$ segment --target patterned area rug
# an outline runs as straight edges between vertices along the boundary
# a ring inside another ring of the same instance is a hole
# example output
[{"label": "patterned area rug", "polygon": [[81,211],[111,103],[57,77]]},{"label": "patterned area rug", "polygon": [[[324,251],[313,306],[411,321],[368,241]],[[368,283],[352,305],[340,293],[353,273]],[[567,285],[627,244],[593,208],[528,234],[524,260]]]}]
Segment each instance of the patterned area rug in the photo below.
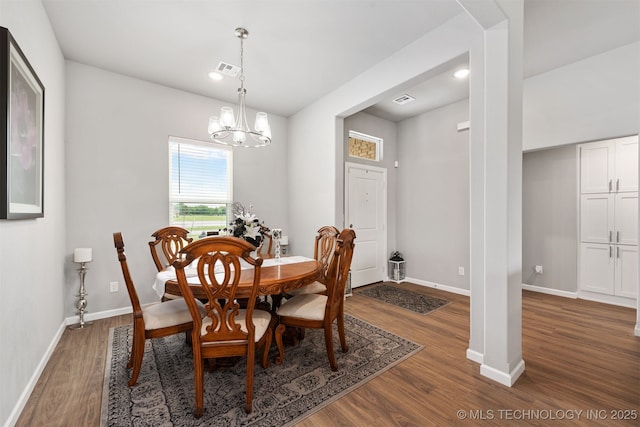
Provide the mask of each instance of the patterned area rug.
[{"label": "patterned area rug", "polygon": [[426,314],[443,307],[450,303],[449,301],[410,291],[391,285],[383,283],[379,285],[367,286],[362,289],[357,289],[356,292],[359,295],[363,295],[416,312],[422,314]]},{"label": "patterned area rug", "polygon": [[[246,363],[242,360],[233,367],[205,373],[205,415],[197,421],[192,414],[195,400],[192,351],[186,343],[184,334],[159,339],[147,340],[141,373],[137,385],[131,388],[126,387],[130,372],[126,367],[131,340],[131,325],[111,329],[106,363],[101,418],[101,426],[291,426],[421,350],[422,346],[383,330],[351,316],[345,314],[345,326],[349,351],[342,354],[335,329],[335,346],[339,372],[331,372],[327,358],[323,330],[307,330],[305,338],[299,345],[285,348],[285,362],[279,366],[272,363],[268,369],[263,369],[256,360],[254,386],[253,413],[244,413]],[[277,351],[274,345],[269,359],[273,361]]]}]

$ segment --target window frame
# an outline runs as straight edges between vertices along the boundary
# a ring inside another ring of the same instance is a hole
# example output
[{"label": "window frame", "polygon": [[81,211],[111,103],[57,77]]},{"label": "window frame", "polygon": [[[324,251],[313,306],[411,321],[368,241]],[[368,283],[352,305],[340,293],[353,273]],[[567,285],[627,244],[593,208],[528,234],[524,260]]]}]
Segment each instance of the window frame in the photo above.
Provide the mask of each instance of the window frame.
[{"label": "window frame", "polygon": [[[169,225],[177,225],[189,229],[190,233],[192,237],[198,237],[198,233],[202,225],[196,230],[182,222],[175,219],[174,210],[174,205],[181,203],[192,205],[226,205],[226,215],[224,227],[228,225],[232,215],[233,195],[233,152],[232,147],[225,146],[187,138],[169,136],[168,141],[168,214]],[[226,166],[227,170],[226,177],[227,182],[226,197],[219,199],[214,197],[210,198],[204,198],[195,194],[186,194],[177,198],[173,188],[174,162],[172,156],[176,150],[175,146],[180,144],[205,149],[213,153],[219,153],[224,152],[224,157],[226,157]],[[212,229],[215,230],[219,225],[214,225]],[[206,229],[201,232],[206,234]]]},{"label": "window frame", "polygon": [[[374,136],[351,130],[349,130],[348,134],[347,149],[348,157],[350,158],[378,162],[382,162],[382,153],[383,139],[379,137]],[[351,139],[356,139],[368,142],[375,144],[376,148],[375,159],[368,158],[354,155],[351,154]]]}]

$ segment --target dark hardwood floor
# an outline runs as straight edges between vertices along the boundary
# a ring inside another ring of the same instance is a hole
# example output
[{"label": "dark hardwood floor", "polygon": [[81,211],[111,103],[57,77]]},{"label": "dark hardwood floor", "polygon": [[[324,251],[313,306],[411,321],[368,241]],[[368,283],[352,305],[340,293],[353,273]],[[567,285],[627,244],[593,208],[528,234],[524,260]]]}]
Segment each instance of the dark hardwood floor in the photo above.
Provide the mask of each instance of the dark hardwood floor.
[{"label": "dark hardwood floor", "polygon": [[[640,338],[633,336],[636,310],[581,300],[576,300],[523,291],[523,356],[527,369],[513,387],[506,387],[479,375],[479,365],[465,358],[469,336],[469,298],[403,282],[403,288],[450,300],[452,304],[424,316],[356,294],[347,299],[346,310],[351,315],[426,346],[422,351],[302,421],[300,427],[333,426],[557,425],[640,425]],[[66,331],[44,371],[18,421],[17,426],[99,426],[99,421],[108,331],[111,327],[130,323],[130,314],[98,321],[86,331]]]}]

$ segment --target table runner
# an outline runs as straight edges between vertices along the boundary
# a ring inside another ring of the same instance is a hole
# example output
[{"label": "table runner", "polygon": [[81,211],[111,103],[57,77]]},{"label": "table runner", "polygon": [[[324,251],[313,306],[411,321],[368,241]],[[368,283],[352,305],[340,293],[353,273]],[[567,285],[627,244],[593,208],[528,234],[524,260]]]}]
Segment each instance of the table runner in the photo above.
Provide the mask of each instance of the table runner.
[{"label": "table runner", "polygon": [[[158,273],[152,287],[161,299],[165,292],[165,284],[167,280],[176,280],[176,274],[173,266],[169,266],[168,268]],[[301,263],[302,262],[311,261],[314,259],[301,256],[286,256],[288,257],[274,258],[267,258],[263,260],[262,268],[285,264]],[[189,283],[198,284],[196,267],[195,266],[196,261],[195,261],[185,268],[185,273]],[[243,260],[241,260],[241,269],[249,269],[253,267]]]}]

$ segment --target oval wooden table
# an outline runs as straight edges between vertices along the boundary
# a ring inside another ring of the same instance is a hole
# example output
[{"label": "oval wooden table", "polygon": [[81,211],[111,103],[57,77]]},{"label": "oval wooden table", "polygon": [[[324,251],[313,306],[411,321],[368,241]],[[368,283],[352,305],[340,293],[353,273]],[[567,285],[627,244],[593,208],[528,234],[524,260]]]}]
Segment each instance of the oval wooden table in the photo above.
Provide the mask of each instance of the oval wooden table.
[{"label": "oval wooden table", "polygon": [[[318,260],[311,260],[293,263],[287,262],[286,257],[283,257],[281,262],[271,265],[261,267],[261,276],[258,294],[261,296],[271,295],[272,296],[279,295],[288,291],[305,286],[320,278],[323,266]],[[242,270],[237,296],[239,298],[245,298],[250,296],[254,275],[253,268]],[[177,296],[181,295],[177,281],[174,279],[165,281],[165,292]],[[206,295],[199,284],[189,284],[195,298],[206,298]],[[271,262],[277,262],[272,257]],[[265,261],[270,258],[264,257]]]}]

